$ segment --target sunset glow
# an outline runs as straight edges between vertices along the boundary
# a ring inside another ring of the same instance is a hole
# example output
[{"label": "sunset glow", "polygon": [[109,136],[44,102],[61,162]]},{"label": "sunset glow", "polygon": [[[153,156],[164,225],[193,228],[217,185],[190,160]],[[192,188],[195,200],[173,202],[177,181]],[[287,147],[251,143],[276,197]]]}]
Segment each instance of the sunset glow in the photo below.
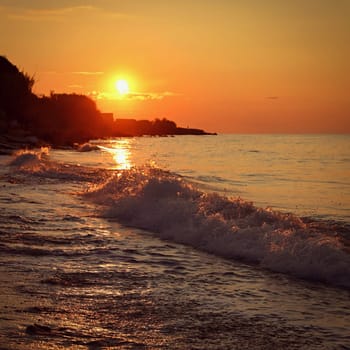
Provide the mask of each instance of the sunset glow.
[{"label": "sunset glow", "polygon": [[[211,131],[230,133],[317,133],[350,132],[350,105],[349,90],[350,72],[348,65],[350,54],[350,1],[338,0],[282,1],[267,0],[202,2],[181,0],[172,2],[134,0],[125,2],[90,0],[88,6],[80,6],[80,2],[8,1],[0,1],[0,31],[11,34],[3,39],[1,46],[3,54],[36,79],[34,89],[36,94],[50,94],[50,91],[69,93],[88,94],[93,90],[100,110],[126,118],[149,119],[166,117],[182,125],[198,127]],[[142,86],[135,86],[124,72],[133,72]]]},{"label": "sunset glow", "polygon": [[350,0],[0,0],[0,189],[0,325],[0,349],[9,349],[151,349],[350,349]]}]

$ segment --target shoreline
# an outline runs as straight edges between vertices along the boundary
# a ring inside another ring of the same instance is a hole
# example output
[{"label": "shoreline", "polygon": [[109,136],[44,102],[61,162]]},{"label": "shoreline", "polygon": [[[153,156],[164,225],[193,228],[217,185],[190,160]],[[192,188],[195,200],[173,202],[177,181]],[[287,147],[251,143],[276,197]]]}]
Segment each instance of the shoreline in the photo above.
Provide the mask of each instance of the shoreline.
[{"label": "shoreline", "polygon": [[[21,149],[30,149],[44,147],[48,147],[56,149],[60,149],[75,148],[90,142],[93,139],[85,140],[78,140],[72,143],[67,143],[57,144],[39,139],[37,136],[22,129],[0,134],[0,155],[10,155],[14,152]],[[180,133],[163,134],[127,135],[108,136],[101,138],[104,139],[122,138],[145,137],[162,137],[187,136],[214,136],[218,133],[209,133],[205,132],[201,133],[188,133],[182,132]]]}]

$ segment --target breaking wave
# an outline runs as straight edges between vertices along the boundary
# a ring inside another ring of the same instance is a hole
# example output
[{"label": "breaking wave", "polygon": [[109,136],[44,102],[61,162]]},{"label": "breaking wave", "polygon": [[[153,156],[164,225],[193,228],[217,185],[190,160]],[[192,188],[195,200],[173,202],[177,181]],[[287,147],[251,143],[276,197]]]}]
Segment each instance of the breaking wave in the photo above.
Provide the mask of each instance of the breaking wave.
[{"label": "breaking wave", "polygon": [[257,264],[272,271],[285,273],[302,278],[350,288],[350,227],[326,222],[319,222],[266,208],[258,208],[251,203],[240,198],[229,198],[216,193],[206,193],[179,175],[150,166],[139,167],[113,172],[109,170],[54,162],[49,159],[48,149],[37,151],[23,151],[16,154],[10,165],[20,173],[36,177],[54,179],[58,181],[69,181],[88,182],[90,189],[83,194],[84,198],[102,207],[102,215],[128,226],[147,230],[153,232],[162,239],[175,241],[225,258],[236,259]]},{"label": "breaking wave", "polygon": [[178,175],[152,167],[140,167],[118,172],[101,185],[92,187],[84,196],[90,200],[103,206],[103,215],[116,220],[125,225],[152,231],[161,238],[189,245],[201,250],[227,258],[238,259],[259,264],[262,267],[277,272],[282,272],[306,279],[319,281],[350,288],[350,255],[344,239],[335,226],[308,221],[293,215],[279,212],[268,208],[264,209],[255,207],[252,203],[238,198],[228,198],[215,193],[204,193]]},{"label": "breaking wave", "polygon": [[48,156],[49,152],[49,148],[46,147],[42,147],[39,151],[37,150],[20,150],[14,153],[15,158],[11,160],[10,165],[15,166],[21,168],[30,167],[34,168],[35,166],[39,165],[41,161],[45,159]]},{"label": "breaking wave", "polygon": [[111,176],[110,170],[82,166],[74,164],[69,164],[52,161],[50,158],[48,148],[42,148],[39,150],[20,150],[14,154],[14,158],[10,161],[9,165],[16,169],[20,173],[37,177],[50,179],[70,181],[83,181],[97,183],[102,182]]}]

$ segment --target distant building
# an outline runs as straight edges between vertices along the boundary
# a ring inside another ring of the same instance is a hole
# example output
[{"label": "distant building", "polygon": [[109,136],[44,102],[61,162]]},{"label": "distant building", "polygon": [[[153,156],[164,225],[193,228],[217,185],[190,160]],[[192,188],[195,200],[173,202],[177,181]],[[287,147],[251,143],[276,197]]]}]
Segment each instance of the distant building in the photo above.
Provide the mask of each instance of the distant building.
[{"label": "distant building", "polygon": [[102,120],[107,123],[112,123],[114,121],[114,117],[113,113],[101,113]]}]

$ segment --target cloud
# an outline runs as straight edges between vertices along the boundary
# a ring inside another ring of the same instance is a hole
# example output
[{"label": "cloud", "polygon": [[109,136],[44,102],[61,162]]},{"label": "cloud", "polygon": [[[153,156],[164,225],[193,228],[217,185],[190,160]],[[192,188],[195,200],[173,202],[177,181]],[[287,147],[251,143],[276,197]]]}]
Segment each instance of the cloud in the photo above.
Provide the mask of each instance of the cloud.
[{"label": "cloud", "polygon": [[67,15],[76,11],[89,11],[97,9],[92,6],[73,6],[67,7],[45,8],[34,8],[22,7],[0,6],[1,10],[6,12],[8,18],[12,20],[25,21],[57,21],[64,20]]},{"label": "cloud", "polygon": [[77,72],[72,72],[73,74],[82,75],[102,75],[105,73],[101,71],[75,71]]},{"label": "cloud", "polygon": [[130,93],[125,96],[127,99],[132,100],[161,100],[167,97],[179,95],[179,94],[174,93],[170,92],[164,92],[158,93],[150,92],[148,93]]},{"label": "cloud", "polygon": [[132,92],[122,96],[116,92],[110,93],[112,92],[95,91],[91,91],[93,92],[88,92],[87,95],[97,100],[133,100],[137,101],[156,100],[161,100],[167,97],[178,96],[181,94],[170,92],[156,92],[158,93],[152,92],[140,93],[136,92],[132,93]]},{"label": "cloud", "polygon": [[82,6],[86,5],[89,1],[85,0],[62,0],[58,1],[38,0],[0,0],[0,6],[23,9],[54,9],[71,7]]},{"label": "cloud", "polygon": [[267,96],[266,99],[275,100],[279,99],[279,96]]},{"label": "cloud", "polygon": [[57,71],[51,70],[53,71],[43,71],[39,72],[40,74],[51,75],[72,75],[70,74],[77,75],[88,75],[86,76],[95,75],[102,75],[105,73],[102,71],[75,71],[71,72],[63,71]]},{"label": "cloud", "polygon": [[82,85],[78,84],[71,84],[67,86],[70,88],[74,88],[81,89],[84,87]]},{"label": "cloud", "polygon": [[44,74],[47,75],[45,74],[52,75],[61,74],[61,72],[55,71],[41,71],[38,73],[43,74]]},{"label": "cloud", "polygon": [[133,17],[133,15],[122,12],[117,8],[109,6],[101,6],[101,3],[96,1],[76,0],[63,0],[59,1],[35,0],[27,1],[29,0],[0,0],[0,12],[4,12],[9,19],[20,21],[63,21],[66,17],[66,16],[75,12],[87,12],[91,11],[98,12],[102,15],[118,19],[122,18]]}]

